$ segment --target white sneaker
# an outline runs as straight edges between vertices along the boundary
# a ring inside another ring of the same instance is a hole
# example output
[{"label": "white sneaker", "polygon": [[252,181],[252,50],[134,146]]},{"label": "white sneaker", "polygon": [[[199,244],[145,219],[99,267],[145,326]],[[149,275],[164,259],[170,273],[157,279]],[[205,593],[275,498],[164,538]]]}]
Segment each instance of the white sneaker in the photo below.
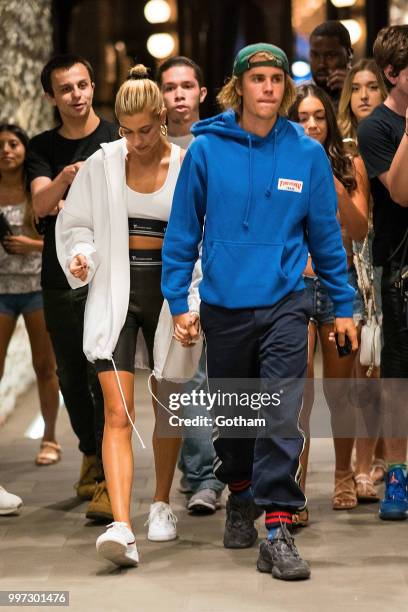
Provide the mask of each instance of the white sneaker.
[{"label": "white sneaker", "polygon": [[101,556],[119,566],[137,566],[139,558],[134,535],[124,522],[113,522],[107,526],[106,532],[99,536],[96,542],[96,547],[97,551]]},{"label": "white sneaker", "polygon": [[177,532],[176,528],[177,518],[173,513],[169,504],[162,502],[156,502],[152,504],[151,503],[149,517],[145,524],[149,524],[148,535],[148,540],[155,541],[170,541],[177,538]]},{"label": "white sneaker", "polygon": [[20,514],[19,513],[23,503],[22,499],[18,496],[8,492],[0,485],[0,515]]}]

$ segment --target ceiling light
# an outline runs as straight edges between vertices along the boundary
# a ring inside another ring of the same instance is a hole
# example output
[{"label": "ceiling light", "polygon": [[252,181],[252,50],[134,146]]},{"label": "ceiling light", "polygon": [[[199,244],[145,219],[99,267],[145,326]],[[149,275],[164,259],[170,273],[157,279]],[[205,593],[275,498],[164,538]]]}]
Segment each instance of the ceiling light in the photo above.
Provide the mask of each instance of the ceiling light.
[{"label": "ceiling light", "polygon": [[298,78],[303,78],[309,74],[310,72],[310,66],[307,62],[299,60],[294,62],[291,67],[293,75]]},{"label": "ceiling light", "polygon": [[170,18],[171,13],[171,9],[168,3],[164,0],[151,0],[144,6],[144,14],[147,21],[152,24],[161,23],[167,22]]},{"label": "ceiling light", "polygon": [[331,0],[331,3],[337,8],[344,8],[353,6],[355,4],[356,0]]},{"label": "ceiling light", "polygon": [[362,33],[362,29],[361,26],[358,21],[357,21],[353,19],[348,19],[344,20],[341,20],[341,23],[346,27],[349,32],[350,36],[352,46],[353,45],[358,42],[361,37]]},{"label": "ceiling light", "polygon": [[158,33],[150,36],[147,41],[147,48],[150,54],[154,57],[158,59],[162,59],[167,57],[173,52],[175,45],[175,41],[173,37],[168,33]]}]

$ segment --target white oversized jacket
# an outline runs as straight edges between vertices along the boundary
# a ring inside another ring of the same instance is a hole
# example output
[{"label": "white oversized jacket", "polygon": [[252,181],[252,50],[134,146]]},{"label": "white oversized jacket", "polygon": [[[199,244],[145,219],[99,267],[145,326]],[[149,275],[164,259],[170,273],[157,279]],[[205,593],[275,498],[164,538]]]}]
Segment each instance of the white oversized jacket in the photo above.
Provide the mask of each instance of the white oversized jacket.
[{"label": "white oversized jacket", "polygon": [[[127,151],[125,138],[111,143],[106,143],[83,164],[71,186],[63,209],[58,216],[56,226],[56,246],[58,259],[72,289],[89,284],[89,291],[85,310],[83,346],[87,359],[92,362],[98,359],[111,359],[127,315],[129,301],[130,281],[128,216],[125,203],[125,189],[126,185],[125,162]],[[70,273],[69,266],[74,256],[81,253],[88,258],[89,270],[86,281],[79,280]],[[190,289],[189,300],[190,310],[199,312],[198,286],[201,276],[201,258],[197,263]],[[156,333],[155,344],[155,355],[164,360],[169,349],[171,334],[162,340]],[[172,323],[167,304],[163,305],[161,317]],[[140,359],[136,359],[137,365],[147,367],[147,361],[140,363]],[[137,354],[141,355],[139,341]]]}]

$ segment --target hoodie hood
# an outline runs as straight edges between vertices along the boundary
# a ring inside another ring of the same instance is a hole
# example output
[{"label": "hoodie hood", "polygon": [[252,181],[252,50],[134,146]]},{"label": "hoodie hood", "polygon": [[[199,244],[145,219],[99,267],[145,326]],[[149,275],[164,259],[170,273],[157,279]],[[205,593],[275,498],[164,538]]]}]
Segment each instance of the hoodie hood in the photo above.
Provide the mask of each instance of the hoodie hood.
[{"label": "hoodie hood", "polygon": [[122,138],[108,143],[101,143],[101,148],[103,152],[103,156],[106,158],[116,154],[121,154],[125,156],[127,155],[126,138]]},{"label": "hoodie hood", "polygon": [[275,132],[281,136],[286,130],[288,121],[279,116],[278,117],[273,127],[266,137],[261,137],[246,131],[241,127],[237,121],[235,112],[231,109],[212,117],[196,122],[191,129],[192,134],[196,137],[203,134],[215,134],[222,137],[234,139],[243,142],[248,142],[248,137],[250,137],[253,144],[261,144],[265,142],[269,142],[274,136]]}]

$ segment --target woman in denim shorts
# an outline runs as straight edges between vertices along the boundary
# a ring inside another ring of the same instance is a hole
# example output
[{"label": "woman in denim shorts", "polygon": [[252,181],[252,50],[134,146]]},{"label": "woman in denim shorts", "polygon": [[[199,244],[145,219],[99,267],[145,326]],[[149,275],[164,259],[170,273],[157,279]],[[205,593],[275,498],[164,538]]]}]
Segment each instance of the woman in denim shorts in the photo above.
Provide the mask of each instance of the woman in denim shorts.
[{"label": "woman in denim shorts", "polygon": [[25,169],[25,160],[28,141],[28,137],[22,129],[12,124],[0,124],[0,211],[4,221],[11,229],[11,235],[2,235],[0,246],[0,379],[3,374],[7,350],[19,316],[23,316],[31,347],[32,360],[37,380],[41,409],[45,424],[44,434],[40,450],[36,458],[37,465],[49,465],[60,460],[61,450],[55,439],[55,427],[59,401],[58,385],[54,354],[45,324],[40,281],[42,241],[34,229],[31,203],[26,184]]},{"label": "woman in denim shorts", "polygon": [[[354,64],[348,73],[344,82],[339,104],[338,123],[344,142],[354,150],[354,154],[358,154],[357,129],[359,124],[373,112],[387,97],[387,90],[382,78],[381,72],[373,58],[365,58]],[[387,468],[384,458],[384,438],[379,437],[373,454],[370,438],[359,438],[356,442],[356,453],[357,463],[365,463],[361,467],[361,472],[369,473],[374,484],[378,484],[383,480]],[[374,287],[377,319],[382,323],[381,304],[381,287],[382,267],[374,267]],[[371,262],[372,256],[373,227],[369,227],[369,248]],[[371,379],[380,377],[380,368],[373,368],[371,375]],[[364,372],[359,371],[364,366],[359,366],[357,370],[356,376],[364,376]],[[357,244],[357,249],[361,250],[363,244]],[[371,211],[373,203],[371,197],[370,204]]]},{"label": "woman in denim shorts", "polygon": [[[355,365],[357,353],[340,358],[332,338],[333,324],[335,318],[333,305],[310,257],[304,275],[306,289],[313,304],[313,312],[309,327],[308,377],[314,379],[314,356],[317,339],[320,343],[323,364],[324,394],[330,409],[336,462],[334,491],[332,499],[332,509],[343,510],[353,508],[358,504],[355,478],[351,466],[351,457],[354,444],[354,419],[347,398],[350,391],[344,381],[351,379]],[[357,278],[352,259],[352,241],[364,239],[368,226],[369,181],[361,157],[350,158],[345,153],[332,104],[326,93],[314,85],[306,85],[299,88],[296,100],[289,113],[289,118],[301,124],[308,136],[319,141],[325,149],[331,163],[338,200],[338,214],[349,271],[349,282],[356,290],[354,305],[354,319],[357,324],[364,318],[364,305],[357,287]],[[314,398],[313,385],[306,385],[302,415],[303,427],[307,429]],[[302,458],[302,486],[305,487],[309,445],[308,439]],[[298,524],[306,524],[309,516],[306,510],[298,515]],[[369,497],[378,500],[374,486]]]}]

